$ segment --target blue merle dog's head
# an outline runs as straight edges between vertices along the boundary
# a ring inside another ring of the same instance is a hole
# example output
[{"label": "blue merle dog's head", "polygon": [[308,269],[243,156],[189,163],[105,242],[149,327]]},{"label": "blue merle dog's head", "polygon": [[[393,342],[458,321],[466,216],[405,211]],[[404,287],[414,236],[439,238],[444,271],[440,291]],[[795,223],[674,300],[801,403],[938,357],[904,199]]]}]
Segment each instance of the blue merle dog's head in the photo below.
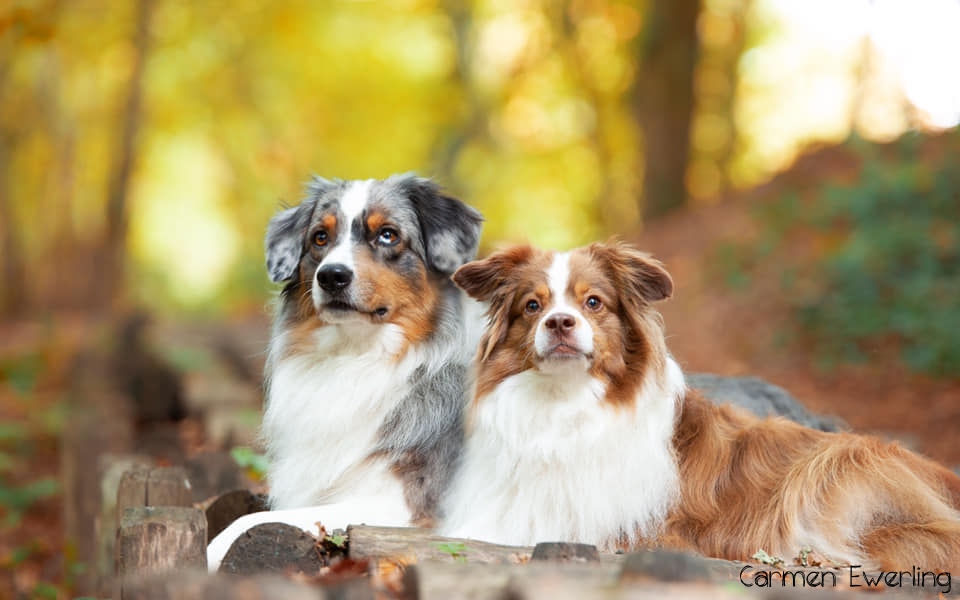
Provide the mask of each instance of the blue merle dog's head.
[{"label": "blue merle dog's head", "polygon": [[285,299],[295,304],[297,318],[306,319],[316,315],[322,323],[395,323],[403,328],[409,339],[422,338],[431,329],[441,289],[447,286],[451,274],[476,254],[482,220],[478,212],[460,201],[444,194],[434,181],[410,175],[396,175],[383,180],[329,180],[317,177],[307,184],[307,197],[301,204],[277,214],[269,224],[265,241],[268,274],[273,282],[286,282]]}]

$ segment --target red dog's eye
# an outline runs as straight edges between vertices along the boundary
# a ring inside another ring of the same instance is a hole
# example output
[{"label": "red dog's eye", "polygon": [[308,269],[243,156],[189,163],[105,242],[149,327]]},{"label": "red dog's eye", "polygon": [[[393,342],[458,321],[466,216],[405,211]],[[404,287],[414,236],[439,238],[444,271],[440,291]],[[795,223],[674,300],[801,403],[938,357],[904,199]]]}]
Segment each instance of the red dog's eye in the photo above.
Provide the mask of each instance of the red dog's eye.
[{"label": "red dog's eye", "polygon": [[525,304],[525,309],[528,314],[533,314],[537,312],[541,309],[541,304],[536,300],[530,300]]},{"label": "red dog's eye", "polygon": [[592,310],[599,310],[602,306],[602,301],[596,296],[591,296],[587,298],[585,303],[587,307]]},{"label": "red dog's eye", "polygon": [[324,230],[320,230],[315,233],[313,237],[313,242],[315,246],[321,247],[325,246],[328,241],[328,233]]}]

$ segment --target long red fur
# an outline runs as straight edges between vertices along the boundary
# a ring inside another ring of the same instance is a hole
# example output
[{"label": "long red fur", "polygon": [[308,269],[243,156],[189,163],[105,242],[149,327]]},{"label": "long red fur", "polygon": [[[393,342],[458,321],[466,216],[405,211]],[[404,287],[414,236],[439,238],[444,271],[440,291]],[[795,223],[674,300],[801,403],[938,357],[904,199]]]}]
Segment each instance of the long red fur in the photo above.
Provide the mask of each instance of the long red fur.
[{"label": "long red fur", "polygon": [[900,569],[913,566],[944,571],[960,571],[960,478],[947,469],[896,444],[861,435],[815,431],[782,418],[761,419],[730,405],[717,406],[695,393],[686,394],[673,438],[680,469],[681,500],[669,517],[661,544],[694,548],[704,554],[731,559],[747,560],[760,548],[789,560],[802,549],[789,547],[789,533],[800,527],[828,538],[840,536],[839,525],[859,523],[857,539],[832,539],[836,545],[850,544],[880,569]]},{"label": "long red fur", "polygon": [[[828,548],[812,548],[824,553],[830,548],[847,548],[846,555],[861,558],[866,566],[884,569],[923,568],[960,573],[960,477],[947,469],[896,444],[857,434],[818,432],[783,418],[761,418],[731,405],[716,405],[690,390],[679,404],[673,442],[680,478],[680,498],[669,514],[660,539],[644,541],[656,545],[694,549],[709,556],[748,561],[760,548],[789,561],[802,550],[791,546],[797,538],[819,540]],[[617,346],[624,352],[616,377],[602,377],[608,384],[608,407],[633,400],[649,369],[663,377],[663,364],[669,359],[660,316],[652,304],[672,294],[672,281],[660,263],[623,244],[596,244],[573,252],[588,259],[617,285],[616,305],[623,327],[596,329],[604,335],[624,336]],[[453,279],[477,299],[499,299],[490,307],[491,326],[481,344],[478,395],[482,396],[510,375],[531,367],[516,358],[529,333],[524,324],[509,317],[518,311],[515,295],[518,280],[536,280],[529,272],[542,270],[548,264],[542,252],[519,246],[462,268]]]}]

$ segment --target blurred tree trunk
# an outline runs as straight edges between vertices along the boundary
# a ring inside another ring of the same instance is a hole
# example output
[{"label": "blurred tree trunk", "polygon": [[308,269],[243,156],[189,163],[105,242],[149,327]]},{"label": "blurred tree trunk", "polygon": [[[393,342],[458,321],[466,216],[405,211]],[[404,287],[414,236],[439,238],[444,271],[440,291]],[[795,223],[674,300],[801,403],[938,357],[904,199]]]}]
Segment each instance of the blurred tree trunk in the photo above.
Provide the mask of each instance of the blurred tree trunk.
[{"label": "blurred tree trunk", "polygon": [[718,113],[726,121],[728,133],[723,144],[714,152],[721,178],[720,194],[724,195],[732,190],[734,186],[731,177],[732,166],[740,143],[740,139],[735,112],[738,99],[737,87],[739,79],[739,64],[746,48],[746,15],[750,8],[752,0],[741,0],[732,4],[733,7],[729,14],[732,32],[729,40],[722,49],[717,49],[714,65],[725,77],[728,85],[711,98]]},{"label": "blurred tree trunk", "polygon": [[22,246],[18,234],[8,173],[10,161],[8,149],[11,145],[8,135],[0,135],[0,255],[2,255],[2,275],[3,283],[0,288],[0,316],[18,316],[26,310],[26,279],[21,250]]},{"label": "blurred tree trunk", "polygon": [[119,137],[108,181],[106,215],[106,227],[104,243],[104,268],[101,272],[102,284],[97,287],[105,292],[99,300],[101,308],[109,308],[112,303],[120,299],[125,292],[126,242],[129,218],[128,202],[131,176],[135,166],[137,136],[140,130],[145,65],[150,39],[149,27],[155,0],[139,0],[136,10],[136,28],[133,41],[134,57],[120,124]]},{"label": "blurred tree trunk", "polygon": [[[701,32],[695,78],[695,104],[691,135],[691,153],[688,171],[688,193],[693,199],[711,197],[715,199],[725,197],[735,186],[733,174],[741,142],[735,113],[738,97],[739,65],[746,47],[746,16],[753,0],[728,0],[719,7],[705,8],[698,19],[698,27]],[[695,172],[694,179],[690,179],[691,166]]]},{"label": "blurred tree trunk", "polygon": [[640,210],[645,219],[660,216],[685,204],[687,196],[685,176],[690,154],[690,133],[694,102],[694,75],[698,54],[697,20],[700,9],[700,0],[652,0],[648,5],[647,23],[641,40],[640,59],[640,70],[635,88],[635,109],[644,139],[644,161],[643,192]]},{"label": "blurred tree trunk", "polygon": [[[27,302],[26,287],[26,276],[23,261],[22,245],[19,234],[14,207],[12,188],[9,173],[12,151],[16,141],[17,133],[5,127],[0,122],[0,248],[2,285],[0,285],[0,316],[17,316],[25,311]],[[8,55],[0,64],[0,101],[6,99],[9,71],[13,60]]]},{"label": "blurred tree trunk", "polygon": [[462,96],[456,100],[463,104],[462,117],[454,125],[441,132],[440,137],[435,145],[437,149],[431,159],[432,171],[438,174],[441,180],[449,182],[452,189],[458,193],[468,193],[467,184],[456,168],[463,151],[471,142],[488,143],[487,130],[489,117],[493,109],[491,105],[497,101],[485,95],[478,88],[471,72],[471,66],[475,59],[472,40],[473,13],[471,4],[456,0],[443,0],[440,5],[451,20],[456,52],[455,68],[452,77],[456,83]]}]

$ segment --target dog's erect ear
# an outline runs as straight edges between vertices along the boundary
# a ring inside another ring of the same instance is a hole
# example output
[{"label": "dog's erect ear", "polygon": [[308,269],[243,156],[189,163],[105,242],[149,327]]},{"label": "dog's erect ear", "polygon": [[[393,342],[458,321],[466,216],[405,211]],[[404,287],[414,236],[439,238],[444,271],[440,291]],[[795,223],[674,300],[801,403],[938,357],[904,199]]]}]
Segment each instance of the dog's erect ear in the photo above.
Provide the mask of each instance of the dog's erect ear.
[{"label": "dog's erect ear", "polygon": [[511,279],[514,269],[530,260],[534,252],[533,248],[529,246],[518,246],[494,253],[483,259],[470,262],[457,269],[452,278],[455,284],[473,298],[480,301],[489,301],[505,290],[504,285]]},{"label": "dog's erect ear", "polygon": [[436,183],[428,179],[407,175],[393,176],[388,181],[398,187],[402,193],[410,199],[415,207],[423,234],[425,258],[429,266],[436,271],[449,275],[476,255],[483,218],[479,212],[460,201],[444,194]]},{"label": "dog's erect ear", "polygon": [[296,207],[286,209],[272,218],[268,226],[265,238],[266,267],[271,281],[276,283],[288,280],[295,274],[303,251],[305,233],[316,202],[314,198],[309,198]]},{"label": "dog's erect ear", "polygon": [[620,288],[633,299],[640,299],[646,304],[669,298],[673,292],[673,280],[662,264],[648,254],[622,243],[613,242],[606,244],[595,243],[590,246],[591,252],[602,259]]}]

